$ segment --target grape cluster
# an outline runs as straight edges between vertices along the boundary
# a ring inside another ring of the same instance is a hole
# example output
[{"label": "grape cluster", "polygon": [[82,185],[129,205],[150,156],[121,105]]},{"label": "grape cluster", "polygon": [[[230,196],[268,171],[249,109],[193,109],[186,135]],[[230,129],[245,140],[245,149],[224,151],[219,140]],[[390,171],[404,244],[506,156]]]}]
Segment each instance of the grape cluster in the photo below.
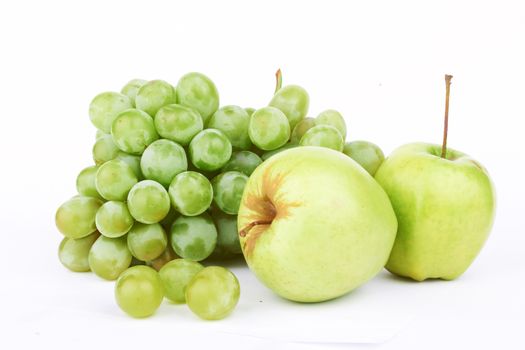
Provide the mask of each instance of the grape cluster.
[{"label": "grape cluster", "polygon": [[[232,105],[219,107],[219,96],[216,86],[207,76],[199,73],[185,74],[174,87],[164,80],[131,80],[119,92],[103,92],[93,99],[89,107],[89,117],[97,129],[96,140],[92,150],[94,164],[82,170],[76,180],[78,194],[61,205],[56,212],[56,226],[65,237],[59,247],[59,259],[71,271],[92,271],[102,279],[117,280],[116,295],[118,305],[131,316],[142,317],[152,314],[160,304],[164,296],[175,302],[186,302],[195,313],[206,319],[223,318],[235,305],[239,297],[239,285],[234,275],[226,269],[217,267],[204,268],[199,262],[209,258],[229,258],[241,253],[236,218],[244,188],[250,175],[264,160],[281,151],[298,146],[321,146],[344,152],[358,161],[360,156],[370,162],[372,152],[380,161],[383,153],[374,145],[362,142],[345,144],[346,126],[342,115],[334,110],[326,110],[314,118],[306,118],[310,98],[303,88],[295,85],[281,86],[281,76],[278,70],[276,91],[268,106],[256,110]],[[375,163],[373,159],[368,171],[372,172]]]}]

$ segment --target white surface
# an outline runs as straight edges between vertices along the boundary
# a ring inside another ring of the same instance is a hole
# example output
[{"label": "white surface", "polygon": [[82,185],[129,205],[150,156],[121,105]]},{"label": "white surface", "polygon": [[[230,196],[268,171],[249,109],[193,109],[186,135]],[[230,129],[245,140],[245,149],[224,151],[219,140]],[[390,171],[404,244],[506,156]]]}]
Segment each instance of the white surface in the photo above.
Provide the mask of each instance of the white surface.
[{"label": "white surface", "polygon": [[[0,349],[30,348],[81,349],[116,344],[128,349],[187,348],[191,345],[218,348],[346,348],[349,343],[375,343],[374,348],[524,348],[523,331],[525,324],[525,275],[523,213],[523,182],[525,97],[524,6],[518,1],[470,2],[355,2],[325,0],[313,2],[243,1],[93,1],[85,2],[33,1],[1,2],[0,7],[0,77],[2,170],[0,174],[2,238],[0,305]],[[221,93],[221,103],[257,107],[266,104],[273,93],[275,68],[282,67],[285,83],[300,84],[310,92],[312,116],[326,108],[336,108],[346,116],[350,139],[368,139],[379,144],[387,154],[402,143],[417,141],[440,142],[444,91],[443,73],[454,74],[451,98],[449,145],[472,155],[489,169],[497,188],[499,202],[496,223],[484,250],[466,274],[456,281],[415,283],[398,279],[385,272],[360,289],[339,300],[323,304],[303,305],[282,301],[258,283],[244,267],[234,267],[241,281],[241,302],[230,318],[220,322],[200,322],[183,306],[164,305],[155,317],[138,321],[124,316],[114,303],[111,282],[103,282],[92,275],[68,273],[59,263],[55,253],[61,237],[54,227],[53,216],[57,206],[74,193],[74,180],[79,170],[90,163],[95,131],[87,117],[87,105],[96,92],[118,90],[130,78],[165,79],[175,84],[179,76],[189,71],[201,71],[213,78]]]}]

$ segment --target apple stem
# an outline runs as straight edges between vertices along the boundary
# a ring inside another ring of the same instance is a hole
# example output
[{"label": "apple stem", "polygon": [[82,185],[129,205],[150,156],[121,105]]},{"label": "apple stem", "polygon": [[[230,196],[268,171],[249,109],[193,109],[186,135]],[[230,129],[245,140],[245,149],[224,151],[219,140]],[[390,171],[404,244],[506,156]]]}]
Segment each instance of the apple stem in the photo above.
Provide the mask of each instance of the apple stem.
[{"label": "apple stem", "polygon": [[245,237],[252,228],[258,225],[269,225],[273,222],[272,221],[262,220],[258,220],[252,222],[239,231],[239,236],[241,237]]},{"label": "apple stem", "polygon": [[278,92],[277,91],[281,89],[282,85],[282,73],[280,68],[276,71],[275,75],[276,79],[276,85],[274,94]]},{"label": "apple stem", "polygon": [[445,110],[444,125],[444,130],[442,147],[441,154],[441,158],[445,158],[446,160],[447,152],[447,144],[448,126],[448,122],[449,102],[450,90],[451,80],[453,76],[447,74],[446,76],[445,74],[446,92]]}]

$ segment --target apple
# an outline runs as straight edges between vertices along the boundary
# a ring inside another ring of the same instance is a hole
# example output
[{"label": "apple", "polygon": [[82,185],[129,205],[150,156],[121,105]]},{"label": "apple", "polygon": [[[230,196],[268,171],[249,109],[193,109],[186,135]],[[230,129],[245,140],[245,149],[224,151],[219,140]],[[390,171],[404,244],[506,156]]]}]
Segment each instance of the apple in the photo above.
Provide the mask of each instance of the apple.
[{"label": "apple", "polygon": [[486,170],[480,163],[463,153],[446,147],[448,124],[448,111],[451,75],[446,75],[445,131],[442,145],[415,143],[402,146],[393,152],[381,165],[375,176],[390,198],[398,219],[398,231],[392,251],[386,267],[392,273],[419,281],[429,278],[454,279],[466,271],[480,251],[490,232],[493,223],[495,211],[495,194],[492,182]]},{"label": "apple", "polygon": [[265,285],[284,298],[301,302],[318,302],[338,297],[361,285],[378,273],[384,266],[390,253],[397,229],[397,221],[391,204],[385,192],[365,170],[345,154],[330,149],[312,146],[289,149],[273,156],[260,165],[252,174],[245,187],[238,215],[238,224],[241,247],[248,266]]}]

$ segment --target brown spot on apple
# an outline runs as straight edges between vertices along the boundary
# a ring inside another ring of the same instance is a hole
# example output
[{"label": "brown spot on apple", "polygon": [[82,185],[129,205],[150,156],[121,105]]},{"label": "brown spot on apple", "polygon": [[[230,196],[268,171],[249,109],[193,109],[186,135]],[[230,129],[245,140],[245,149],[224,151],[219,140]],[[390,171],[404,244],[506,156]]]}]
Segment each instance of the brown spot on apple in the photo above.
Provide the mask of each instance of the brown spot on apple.
[{"label": "brown spot on apple", "polygon": [[258,239],[271,225],[276,220],[290,216],[291,208],[300,206],[300,203],[294,202],[287,202],[279,191],[289,172],[280,172],[276,173],[272,168],[267,168],[262,175],[261,184],[258,189],[252,191],[247,193],[244,203],[250,213],[247,217],[249,224],[241,228],[239,232],[240,237],[246,237],[244,248],[246,255],[251,255]]},{"label": "brown spot on apple", "polygon": [[246,240],[244,244],[244,250],[247,256],[251,255],[255,247],[256,243],[258,239],[268,228],[271,224],[264,224],[266,225],[262,225],[254,226],[250,231],[250,235]]}]

